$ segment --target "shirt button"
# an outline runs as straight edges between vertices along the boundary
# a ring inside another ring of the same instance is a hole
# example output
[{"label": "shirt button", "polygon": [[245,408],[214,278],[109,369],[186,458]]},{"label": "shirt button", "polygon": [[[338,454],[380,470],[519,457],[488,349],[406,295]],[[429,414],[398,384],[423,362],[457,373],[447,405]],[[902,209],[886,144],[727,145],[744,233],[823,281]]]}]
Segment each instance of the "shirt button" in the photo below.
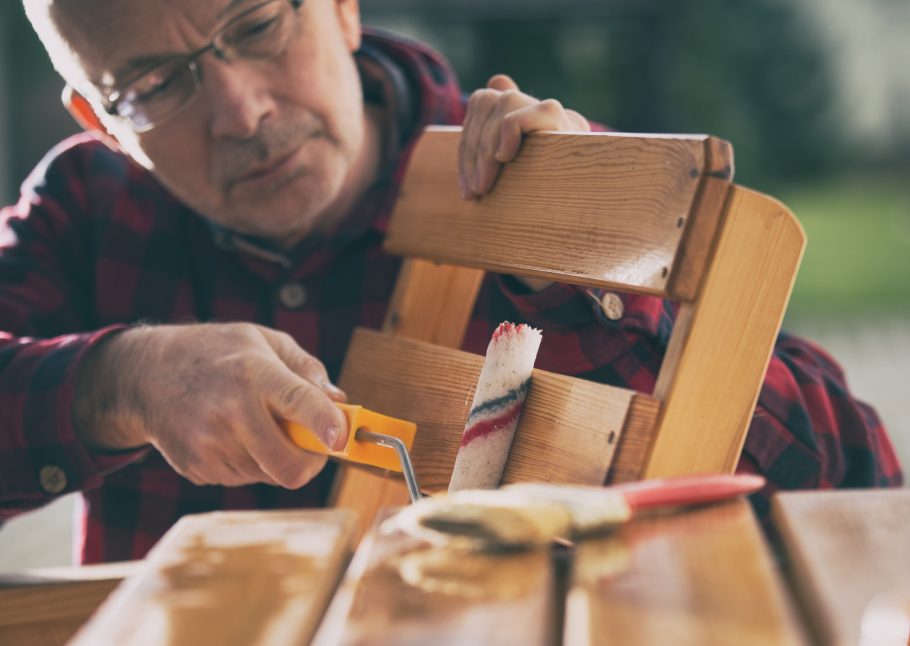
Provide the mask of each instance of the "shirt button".
[{"label": "shirt button", "polygon": [[279,300],[283,306],[289,309],[296,309],[300,307],[305,303],[307,296],[307,292],[305,287],[298,282],[287,283],[280,287],[278,294]]},{"label": "shirt button", "polygon": [[616,293],[610,292],[605,292],[601,298],[600,305],[605,316],[609,319],[615,321],[621,319],[624,313],[624,306],[622,300]]},{"label": "shirt button", "polygon": [[67,479],[63,470],[59,467],[55,465],[48,465],[41,468],[39,475],[40,484],[43,490],[50,494],[59,494],[67,487]]}]

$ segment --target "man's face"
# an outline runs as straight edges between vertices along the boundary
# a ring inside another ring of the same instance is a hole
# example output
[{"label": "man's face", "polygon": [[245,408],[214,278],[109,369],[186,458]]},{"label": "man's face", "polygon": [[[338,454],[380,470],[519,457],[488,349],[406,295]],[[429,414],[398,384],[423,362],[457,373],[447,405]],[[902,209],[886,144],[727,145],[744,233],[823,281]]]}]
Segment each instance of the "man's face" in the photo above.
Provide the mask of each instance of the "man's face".
[{"label": "man's face", "polygon": [[[192,104],[146,133],[136,134],[120,119],[105,120],[110,130],[127,152],[150,169],[177,197],[207,217],[234,230],[290,244],[324,224],[322,217],[341,193],[364,146],[363,104],[359,76],[351,54],[359,45],[360,29],[357,0],[307,0],[296,14],[296,31],[285,53],[273,59],[237,59],[225,62],[209,52],[198,61],[201,85]],[[129,78],[150,61],[183,55],[207,45],[215,28],[263,0],[58,0],[53,13],[57,27],[75,54],[87,79],[97,85]]]}]

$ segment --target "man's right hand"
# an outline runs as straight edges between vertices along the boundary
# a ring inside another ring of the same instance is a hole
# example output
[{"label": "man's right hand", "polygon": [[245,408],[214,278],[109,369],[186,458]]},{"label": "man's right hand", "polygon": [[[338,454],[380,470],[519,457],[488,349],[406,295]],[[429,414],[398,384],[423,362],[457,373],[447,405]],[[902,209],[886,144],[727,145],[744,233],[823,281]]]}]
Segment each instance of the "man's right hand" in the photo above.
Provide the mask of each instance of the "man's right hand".
[{"label": "man's right hand", "polygon": [[327,457],[304,451],[292,443],[278,420],[286,419],[308,426],[330,449],[342,449],[347,439],[347,424],[344,415],[332,402],[346,400],[344,393],[331,384],[322,363],[299,347],[289,335],[249,323],[151,326],[132,328],[107,339],[89,355],[77,378],[75,416],[77,434],[89,447],[99,450],[125,449],[150,444],[157,448],[177,472],[197,484],[239,485],[263,482],[294,489],[305,485],[323,469]]}]

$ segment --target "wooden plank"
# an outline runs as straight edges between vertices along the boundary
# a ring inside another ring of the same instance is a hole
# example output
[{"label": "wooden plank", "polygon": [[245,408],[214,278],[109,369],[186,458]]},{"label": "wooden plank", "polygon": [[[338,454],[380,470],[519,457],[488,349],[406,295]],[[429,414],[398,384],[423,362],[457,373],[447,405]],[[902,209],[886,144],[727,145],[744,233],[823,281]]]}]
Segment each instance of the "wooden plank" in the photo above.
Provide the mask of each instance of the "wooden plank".
[{"label": "wooden plank", "polygon": [[[835,645],[907,643],[910,620],[910,489],[887,490],[825,491],[780,493],[772,501],[772,516],[784,544],[796,589],[806,608],[819,643]],[[902,610],[904,622],[903,642],[884,639],[888,624],[876,610],[889,603],[890,594],[896,605],[904,604],[890,620],[899,622]]]},{"label": "wooden plank", "polygon": [[785,310],[805,244],[804,232],[790,211],[780,201],[735,185],[731,191],[714,257],[696,302],[682,304],[653,394],[662,404],[657,435],[645,472],[645,477],[661,477],[710,472],[732,472],[736,466]]},{"label": "wooden plank", "polygon": [[413,258],[405,260],[399,275],[383,328],[384,332],[454,348],[461,347],[470,317],[484,274],[481,270],[449,265],[441,265]]},{"label": "wooden plank", "polygon": [[553,643],[555,619],[553,572],[547,550],[507,554],[489,554],[448,550],[407,536],[398,531],[379,530],[378,524],[360,546],[314,640],[316,646],[355,644],[432,644],[436,646],[472,644],[514,644],[529,645]]},{"label": "wooden plank", "polygon": [[714,250],[717,235],[734,172],[733,152],[730,143],[710,136],[705,142],[705,172],[701,179],[690,216],[696,222],[691,222],[685,231],[672,273],[669,291],[672,299],[689,302],[696,298],[704,271]]},{"label": "wooden plank", "polygon": [[526,137],[520,155],[502,170],[495,190],[478,201],[464,201],[458,193],[457,168],[458,128],[434,128],[425,133],[415,149],[387,236],[386,247],[390,252],[511,274],[651,293],[663,294],[703,171],[705,136],[656,136],[603,133],[538,133]]},{"label": "wooden plank", "polygon": [[78,646],[101,644],[168,644],[172,646],[197,646],[201,644],[306,644],[312,637],[350,555],[354,519],[350,512],[339,510],[306,510],[298,511],[268,511],[218,512],[183,517],[147,555],[147,568],[115,591],[72,642]]},{"label": "wooden plank", "polygon": [[[417,433],[411,453],[419,483],[426,492],[447,489],[461,436],[483,361],[481,356],[396,337],[361,328],[355,331],[340,384],[350,398],[382,413],[410,420],[417,424]],[[504,476],[504,482],[535,480],[597,485],[604,482],[633,392],[584,380],[534,369],[531,387],[514,440]]]},{"label": "wooden plank", "polygon": [[143,564],[138,560],[124,563],[36,569],[0,574],[0,644],[49,645],[65,644],[119,583],[122,579],[139,571]]},{"label": "wooden plank", "polygon": [[[483,271],[468,268],[436,264],[417,259],[406,259],[399,275],[383,328],[385,332],[454,348],[461,346],[467,326],[483,277]],[[332,498],[334,506],[355,510],[358,514],[358,541],[372,524],[377,511],[384,506],[398,506],[409,503],[409,495],[402,481],[381,473],[346,466],[341,468],[335,482]]]},{"label": "wooden plank", "polygon": [[606,481],[610,484],[634,481],[641,479],[655,436],[660,408],[660,401],[646,395],[636,394],[633,398]]},{"label": "wooden plank", "polygon": [[567,596],[564,644],[582,645],[619,644],[629,646],[671,643],[677,646],[778,645],[803,644],[806,640],[747,501],[740,501],[636,520],[612,536],[579,544],[574,567],[575,577]]},{"label": "wooden plank", "polygon": [[5,626],[52,621],[63,618],[85,620],[109,593],[115,587],[126,577],[141,571],[143,561],[128,562],[83,566],[33,569],[9,573],[0,573],[0,626]]}]

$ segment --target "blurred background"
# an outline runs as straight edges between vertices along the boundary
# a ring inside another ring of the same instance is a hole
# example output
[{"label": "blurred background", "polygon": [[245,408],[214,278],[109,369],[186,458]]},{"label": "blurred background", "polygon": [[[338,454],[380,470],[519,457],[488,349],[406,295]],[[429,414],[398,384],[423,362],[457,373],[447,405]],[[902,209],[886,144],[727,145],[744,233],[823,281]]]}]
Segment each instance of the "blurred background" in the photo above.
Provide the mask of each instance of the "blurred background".
[{"label": "blurred background", "polygon": [[[852,391],[878,409],[907,469],[910,462],[910,72],[910,2],[902,0],[462,0],[360,0],[365,23],[389,29],[429,42],[452,62],[466,91],[483,85],[496,71],[512,74],[524,91],[542,97],[555,97],[589,117],[622,131],[712,133],[734,143],[737,182],[774,194],[792,208],[808,232],[809,243],[784,327],[820,342],[844,365]],[[59,103],[60,84],[17,2],[0,1],[0,199],[4,204],[16,200],[19,183],[52,145],[77,129]],[[74,500],[67,498],[42,511],[17,519],[0,532],[0,570],[69,562],[68,528]]]}]

